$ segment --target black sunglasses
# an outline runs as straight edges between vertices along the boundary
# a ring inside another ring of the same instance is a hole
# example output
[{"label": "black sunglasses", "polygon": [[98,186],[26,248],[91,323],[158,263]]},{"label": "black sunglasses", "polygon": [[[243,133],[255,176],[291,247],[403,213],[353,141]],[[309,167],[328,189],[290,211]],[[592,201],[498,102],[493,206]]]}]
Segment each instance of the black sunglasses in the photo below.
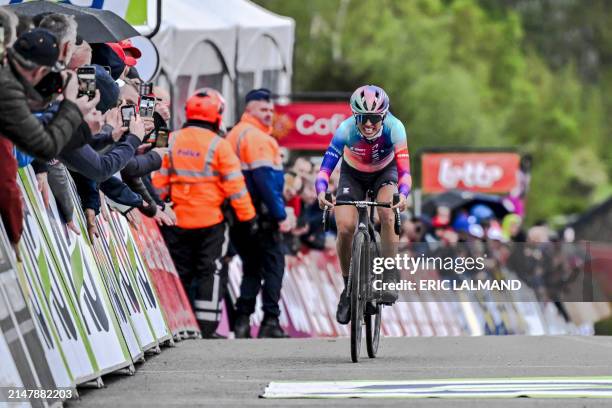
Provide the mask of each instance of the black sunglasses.
[{"label": "black sunglasses", "polygon": [[362,124],[364,124],[369,121],[370,123],[374,125],[384,120],[385,116],[384,114],[356,114],[355,116],[357,123]]}]

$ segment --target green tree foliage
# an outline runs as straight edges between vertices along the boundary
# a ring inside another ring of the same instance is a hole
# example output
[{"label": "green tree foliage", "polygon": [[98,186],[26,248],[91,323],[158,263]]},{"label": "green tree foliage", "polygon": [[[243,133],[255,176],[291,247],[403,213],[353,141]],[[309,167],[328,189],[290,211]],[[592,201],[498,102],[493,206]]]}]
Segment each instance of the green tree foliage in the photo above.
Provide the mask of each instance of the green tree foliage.
[{"label": "green tree foliage", "polygon": [[528,218],[533,221],[582,211],[611,193],[612,165],[608,126],[612,102],[612,72],[606,65],[612,56],[612,2],[593,0],[594,10],[578,6],[579,1],[519,0],[492,1],[484,0],[368,0],[312,0],[307,2],[278,0],[257,0],[259,4],[274,12],[293,17],[296,22],[296,37],[293,87],[295,91],[349,91],[364,83],[373,83],[384,87],[390,94],[393,112],[407,124],[411,151],[434,146],[514,146],[533,156],[533,176],[528,202]]}]

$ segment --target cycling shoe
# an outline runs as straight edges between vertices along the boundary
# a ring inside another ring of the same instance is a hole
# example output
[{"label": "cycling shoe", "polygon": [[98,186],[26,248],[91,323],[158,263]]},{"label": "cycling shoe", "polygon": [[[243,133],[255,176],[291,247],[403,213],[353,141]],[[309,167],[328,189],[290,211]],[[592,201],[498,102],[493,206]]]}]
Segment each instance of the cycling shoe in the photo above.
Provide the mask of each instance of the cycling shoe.
[{"label": "cycling shoe", "polygon": [[346,287],[341,293],[336,314],[336,318],[339,323],[344,325],[350,322],[351,313],[350,300],[346,293]]}]

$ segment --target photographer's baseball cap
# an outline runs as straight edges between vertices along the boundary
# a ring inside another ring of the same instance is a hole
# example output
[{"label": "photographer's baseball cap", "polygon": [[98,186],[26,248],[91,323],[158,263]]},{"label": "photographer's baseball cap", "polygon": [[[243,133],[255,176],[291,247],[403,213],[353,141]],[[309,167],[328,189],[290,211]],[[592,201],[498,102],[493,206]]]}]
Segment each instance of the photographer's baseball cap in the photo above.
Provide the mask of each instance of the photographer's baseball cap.
[{"label": "photographer's baseball cap", "polygon": [[126,55],[123,48],[117,43],[106,43],[119,57],[127,66],[131,67],[135,66],[137,62],[135,58],[130,56]]},{"label": "photographer's baseball cap", "polygon": [[131,56],[127,54],[130,53],[132,58],[139,59],[142,55],[140,49],[139,49],[133,45],[133,44],[130,39],[126,39],[124,40],[118,42],[118,43],[122,49],[126,52],[126,55]]},{"label": "photographer's baseball cap", "polygon": [[55,70],[58,68],[57,63],[60,53],[58,43],[56,37],[51,33],[44,29],[36,28],[19,36],[13,46],[13,51],[18,57],[27,62],[33,63],[39,66],[43,66],[50,67]]}]

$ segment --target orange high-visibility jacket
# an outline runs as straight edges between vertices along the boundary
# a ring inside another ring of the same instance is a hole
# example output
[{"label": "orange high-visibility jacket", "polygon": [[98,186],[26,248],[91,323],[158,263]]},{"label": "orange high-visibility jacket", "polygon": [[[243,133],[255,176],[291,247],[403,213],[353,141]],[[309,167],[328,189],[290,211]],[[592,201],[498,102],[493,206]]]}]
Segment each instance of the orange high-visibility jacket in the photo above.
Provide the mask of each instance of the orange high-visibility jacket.
[{"label": "orange high-visibility jacket", "polygon": [[225,199],[229,199],[239,221],[248,221],[255,217],[255,211],[242,174],[239,160],[229,143],[211,130],[194,126],[190,126],[171,133],[169,141],[169,154],[164,157],[161,169],[153,174],[152,181],[162,200],[169,196],[174,205],[174,210],[177,217],[177,226],[185,229],[204,228],[221,223],[224,219],[221,208]]},{"label": "orange high-visibility jacket", "polygon": [[277,221],[285,220],[286,216],[285,204],[283,196],[284,176],[279,146],[275,138],[269,134],[271,129],[262,124],[259,120],[247,113],[243,113],[239,123],[227,134],[226,138],[240,159],[248,190],[256,209],[260,212],[261,204],[265,205],[265,213]]}]

